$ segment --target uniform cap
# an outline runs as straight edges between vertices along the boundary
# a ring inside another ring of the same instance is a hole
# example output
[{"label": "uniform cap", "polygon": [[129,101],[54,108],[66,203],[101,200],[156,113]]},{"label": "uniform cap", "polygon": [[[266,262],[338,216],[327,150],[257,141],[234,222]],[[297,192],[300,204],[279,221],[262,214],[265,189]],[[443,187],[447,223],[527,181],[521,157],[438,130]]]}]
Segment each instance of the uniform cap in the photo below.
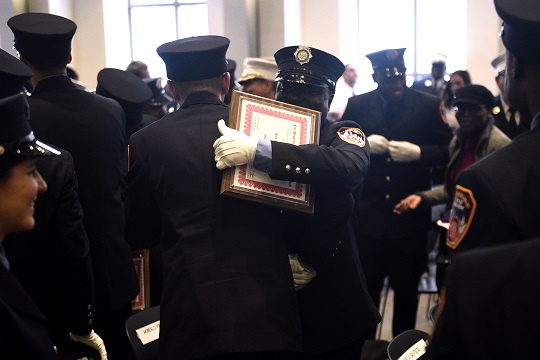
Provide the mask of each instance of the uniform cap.
[{"label": "uniform cap", "polygon": [[152,97],[149,101],[154,105],[170,104],[174,100],[166,94],[164,89],[162,85],[162,78],[146,78],[141,80],[148,86],[152,93]]},{"label": "uniform cap", "polygon": [[342,76],[345,68],[344,64],[336,57],[326,52],[306,46],[290,46],[278,50],[274,55],[277,64],[278,72],[275,81],[282,81],[293,82],[327,88],[334,94],[336,81]]},{"label": "uniform cap", "polygon": [[133,73],[127,71],[111,68],[104,68],[98,74],[97,79],[96,94],[111,98],[117,101],[123,107],[126,117],[127,123],[132,119],[137,119],[141,117],[144,107],[152,97],[152,92],[142,79]]},{"label": "uniform cap", "polygon": [[372,67],[375,73],[380,73],[387,77],[393,77],[404,76],[406,69],[404,61],[404,53],[407,48],[401,48],[397,49],[387,49],[365,55],[372,62]]},{"label": "uniform cap", "polygon": [[0,99],[0,158],[4,156],[31,157],[39,157],[53,155],[59,155],[60,151],[35,139],[28,120],[28,106],[26,100],[26,96],[22,94],[16,94]]},{"label": "uniform cap", "polygon": [[536,0],[495,0],[495,7],[498,14],[503,21],[500,35],[505,46],[509,51],[518,57],[527,60],[540,61],[540,2]]},{"label": "uniform cap", "polygon": [[20,92],[25,82],[31,78],[33,74],[30,68],[18,59],[0,48],[0,98],[2,98],[10,96]]},{"label": "uniform cap", "polygon": [[491,61],[491,65],[494,69],[496,74],[496,76],[500,75],[506,70],[505,54],[502,54],[498,56]]},{"label": "uniform cap", "polygon": [[447,55],[440,53],[437,54],[436,53],[432,60],[432,64],[438,64],[436,63],[446,64],[448,58]]},{"label": "uniform cap", "polygon": [[168,79],[176,81],[191,81],[209,79],[218,76],[227,72],[227,61],[225,55],[230,43],[229,39],[221,36],[210,35],[206,36],[199,36],[181,39],[163,44],[157,48],[157,54],[165,61]]},{"label": "uniform cap", "polygon": [[273,81],[275,80],[278,68],[274,59],[248,57],[245,59],[243,64],[244,68],[241,78],[237,81],[241,84],[253,79],[261,79]]},{"label": "uniform cap", "polygon": [[493,105],[494,101],[494,97],[490,90],[485,87],[481,85],[467,85],[458,89],[455,94],[452,104],[456,105],[460,103],[476,104],[483,105],[490,109]]},{"label": "uniform cap", "polygon": [[71,50],[71,41],[77,28],[76,24],[72,21],[63,17],[55,15],[43,13],[25,13],[10,18],[7,23],[11,29],[15,36],[14,45],[17,50],[26,56],[48,56],[49,54],[69,56]]}]

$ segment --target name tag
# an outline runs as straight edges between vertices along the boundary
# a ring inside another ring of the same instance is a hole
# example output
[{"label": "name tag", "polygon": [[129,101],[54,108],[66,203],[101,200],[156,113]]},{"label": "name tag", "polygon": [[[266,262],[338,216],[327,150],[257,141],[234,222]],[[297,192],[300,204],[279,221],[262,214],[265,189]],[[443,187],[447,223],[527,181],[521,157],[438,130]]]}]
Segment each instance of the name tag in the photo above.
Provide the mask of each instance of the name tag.
[{"label": "name tag", "polygon": [[160,322],[159,320],[155,322],[147,325],[136,330],[136,333],[138,337],[141,341],[143,345],[145,345],[149,343],[158,339],[159,339]]},{"label": "name tag", "polygon": [[421,339],[407,350],[402,356],[397,359],[400,360],[415,360],[420,358],[426,351],[426,344],[425,340]]}]

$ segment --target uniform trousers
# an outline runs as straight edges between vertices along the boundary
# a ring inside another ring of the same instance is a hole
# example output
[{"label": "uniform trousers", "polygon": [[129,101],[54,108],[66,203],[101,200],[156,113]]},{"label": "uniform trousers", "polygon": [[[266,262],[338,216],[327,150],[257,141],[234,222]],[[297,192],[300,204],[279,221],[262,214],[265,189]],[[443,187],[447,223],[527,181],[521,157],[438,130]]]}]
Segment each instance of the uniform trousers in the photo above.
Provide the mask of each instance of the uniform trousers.
[{"label": "uniform trousers", "polygon": [[335,360],[359,360],[362,354],[362,350],[366,339],[359,339],[347,345],[326,353],[314,356],[304,357],[304,359],[315,360],[326,360],[330,359]]},{"label": "uniform trousers", "polygon": [[125,327],[125,321],[132,315],[131,304],[130,303],[112,312],[95,313],[93,326],[95,331],[103,340],[107,351],[107,356],[109,360],[133,360],[133,352]]},{"label": "uniform trousers", "polygon": [[[393,337],[405,331],[415,328],[418,303],[418,286],[421,275],[426,270],[427,262],[427,232],[420,232],[414,235],[396,239],[383,238],[383,239],[360,235],[359,244],[360,257],[367,283],[369,293],[374,303],[379,305],[385,277],[388,277],[390,285],[394,291],[394,304],[392,324]],[[375,338],[376,327],[374,329],[369,338]]]},{"label": "uniform trousers", "polygon": [[268,352],[258,352],[236,353],[221,354],[203,358],[200,360],[283,360],[301,360],[301,354],[299,353],[287,351],[270,351]]}]

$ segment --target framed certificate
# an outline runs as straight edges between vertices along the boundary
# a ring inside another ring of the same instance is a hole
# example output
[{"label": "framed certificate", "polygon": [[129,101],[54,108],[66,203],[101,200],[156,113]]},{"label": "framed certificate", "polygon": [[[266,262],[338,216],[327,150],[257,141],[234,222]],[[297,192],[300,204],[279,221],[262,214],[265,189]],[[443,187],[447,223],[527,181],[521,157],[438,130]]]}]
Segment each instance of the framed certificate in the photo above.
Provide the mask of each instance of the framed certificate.
[{"label": "framed certificate", "polygon": [[[261,138],[298,145],[319,143],[320,112],[241,92],[234,91],[231,100],[231,107],[228,126],[252,137]],[[267,174],[254,168],[252,163],[224,170],[221,188],[221,194],[233,196],[270,205],[312,214],[314,209],[314,194],[309,185],[290,181],[274,180]]]},{"label": "framed certificate", "polygon": [[137,276],[139,284],[140,290],[136,298],[132,302],[132,311],[139,311],[147,309],[150,305],[149,262],[149,249],[142,249],[144,250],[133,251],[132,254],[133,261]]}]

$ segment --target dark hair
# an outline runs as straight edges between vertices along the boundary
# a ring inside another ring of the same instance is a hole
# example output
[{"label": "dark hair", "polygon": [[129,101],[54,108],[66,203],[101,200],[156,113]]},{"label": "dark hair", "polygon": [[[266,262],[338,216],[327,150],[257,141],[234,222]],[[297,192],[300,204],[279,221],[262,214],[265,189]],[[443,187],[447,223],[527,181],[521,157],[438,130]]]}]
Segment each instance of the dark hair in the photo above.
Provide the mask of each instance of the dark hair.
[{"label": "dark hair", "polygon": [[466,70],[456,70],[450,77],[450,81],[448,81],[444,90],[443,94],[442,99],[444,103],[444,106],[448,108],[452,106],[452,102],[454,95],[452,92],[451,87],[451,80],[454,75],[460,76],[463,80],[464,81],[464,85],[468,85],[472,84],[471,77],[468,71]]},{"label": "dark hair", "polygon": [[22,54],[35,69],[41,72],[58,71],[62,71],[66,69],[69,59],[70,54],[50,54],[46,57],[33,54],[29,56],[23,53]]},{"label": "dark hair", "polygon": [[189,81],[172,81],[176,89],[177,94],[184,100],[192,93],[199,91],[205,91],[211,90],[217,92],[221,91],[221,86],[223,77],[223,73],[222,75],[208,79]]}]

